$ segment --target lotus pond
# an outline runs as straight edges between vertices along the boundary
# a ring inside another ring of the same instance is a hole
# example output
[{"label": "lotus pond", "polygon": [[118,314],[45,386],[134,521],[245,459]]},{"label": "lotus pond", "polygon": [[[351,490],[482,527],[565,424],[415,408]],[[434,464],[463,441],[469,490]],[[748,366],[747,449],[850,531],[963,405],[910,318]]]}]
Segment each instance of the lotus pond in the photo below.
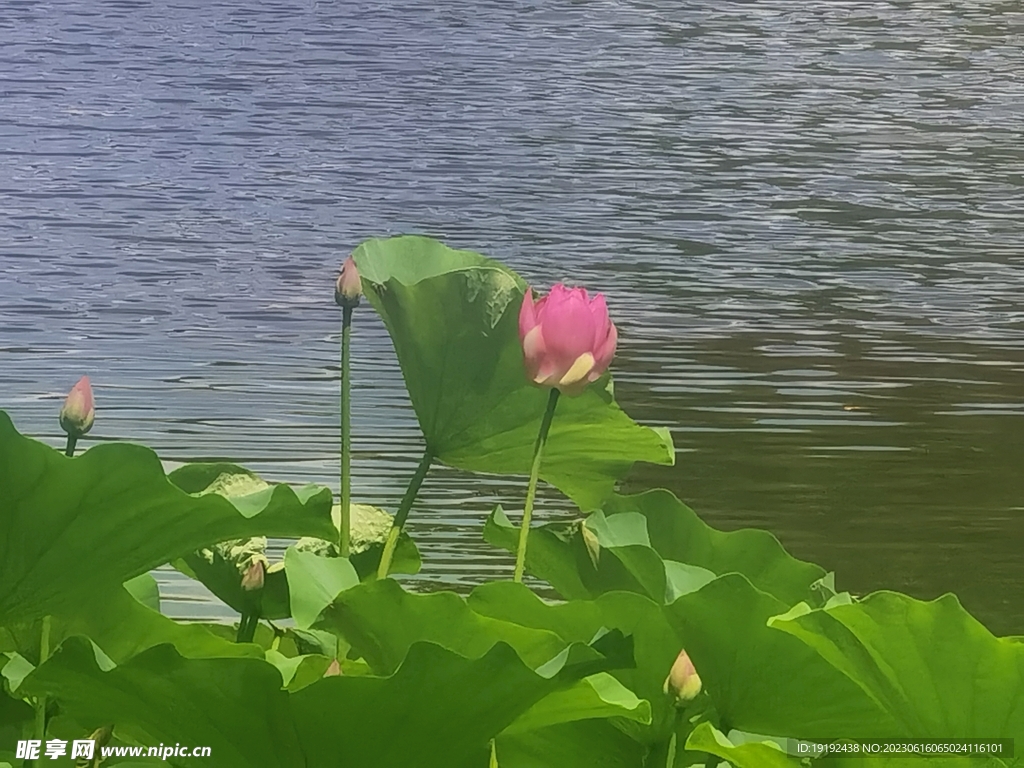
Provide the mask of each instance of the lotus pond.
[{"label": "lotus pond", "polygon": [[[1024,739],[1024,642],[994,636],[950,595],[926,603],[894,591],[855,596],[837,589],[843,578],[792,557],[767,530],[716,531],[666,489],[620,495],[615,484],[637,462],[671,464],[676,456],[668,431],[638,424],[616,405],[612,381],[615,330],[602,299],[557,286],[545,297],[499,262],[424,237],[365,241],[346,264],[336,292],[343,326],[341,491],[277,484],[233,463],[187,464],[167,474],[157,454],[139,445],[109,443],[78,450],[96,413],[87,380],[74,389],[60,417],[70,440],[62,452],[22,434],[0,410],[0,766],[22,765],[15,744],[96,738],[109,745],[189,744],[210,747],[210,757],[106,758],[103,765],[212,765],[225,768],[304,766],[495,768],[622,766],[974,765],[1016,766],[1014,754],[923,758],[795,755],[790,739]],[[394,513],[349,498],[349,357],[359,352],[349,321],[363,294],[389,331],[427,448]],[[517,570],[468,594],[410,592],[391,576],[419,570],[419,550],[404,529],[424,477],[440,463],[471,472],[530,476],[528,495],[480,513],[481,534],[492,546],[517,554]],[[176,621],[162,614],[152,569],[168,564],[199,581],[239,615],[235,625]],[[540,480],[559,490],[579,508],[577,521],[530,527],[527,523]],[[293,540],[280,563],[267,559],[267,538]],[[34,764],[68,764],[66,756]]]}]

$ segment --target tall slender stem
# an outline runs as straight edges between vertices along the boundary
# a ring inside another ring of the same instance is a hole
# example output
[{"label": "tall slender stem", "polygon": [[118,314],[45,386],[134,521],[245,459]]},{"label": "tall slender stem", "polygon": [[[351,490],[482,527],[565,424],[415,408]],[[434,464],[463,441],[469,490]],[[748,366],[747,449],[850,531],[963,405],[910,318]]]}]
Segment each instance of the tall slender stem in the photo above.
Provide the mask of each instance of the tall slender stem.
[{"label": "tall slender stem", "polygon": [[75,449],[77,442],[77,436],[73,434],[69,433],[67,436],[66,448],[65,449],[65,456],[70,457],[74,456]]},{"label": "tall slender stem", "polygon": [[514,576],[514,581],[521,582],[523,577],[529,531],[543,451],[559,397],[559,389],[552,388],[534,448],[534,453],[518,546]]},{"label": "tall slender stem", "polygon": [[378,578],[382,579],[387,577],[398,541],[399,536],[403,528],[415,499],[432,463],[434,456],[428,448],[423,455],[401,501],[384,547],[378,569]]},{"label": "tall slender stem", "polygon": [[259,610],[247,612],[242,614],[236,638],[236,643],[248,643],[254,641],[255,633],[258,626],[260,615]]},{"label": "tall slender stem", "polygon": [[351,518],[350,514],[351,494],[351,391],[350,358],[351,326],[353,308],[345,305],[343,312],[341,348],[341,394],[340,398],[341,420],[340,502],[339,538],[338,540],[340,557],[348,557],[350,553],[350,534]]},{"label": "tall slender stem", "polygon": [[[46,740],[47,720],[46,713],[48,701],[46,695],[41,695],[36,698],[35,707],[35,738],[42,742]],[[42,618],[40,637],[40,652],[39,665],[44,664],[49,657],[50,648],[51,616],[47,615]]]}]

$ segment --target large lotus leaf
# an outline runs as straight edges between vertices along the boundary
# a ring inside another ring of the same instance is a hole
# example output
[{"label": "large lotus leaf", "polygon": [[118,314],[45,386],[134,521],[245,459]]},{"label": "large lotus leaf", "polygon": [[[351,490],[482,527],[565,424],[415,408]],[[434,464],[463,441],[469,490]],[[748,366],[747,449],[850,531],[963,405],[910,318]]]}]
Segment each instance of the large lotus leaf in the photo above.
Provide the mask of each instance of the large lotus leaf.
[{"label": "large lotus leaf", "polygon": [[[84,725],[115,722],[119,733],[145,744],[170,743],[197,744],[211,747],[211,757],[223,768],[272,768],[344,764],[359,766],[445,768],[484,768],[489,741],[545,696],[593,672],[594,649],[576,646],[566,647],[538,673],[525,664],[510,646],[500,642],[479,658],[470,660],[428,643],[415,644],[397,672],[389,678],[340,676],[323,679],[293,694],[282,689],[280,672],[267,662],[250,659],[184,659],[168,646],[156,647],[105,673],[98,667],[90,645],[71,640],[24,682],[27,692],[54,695],[70,715]],[[181,766],[203,766],[204,759],[177,759]]]},{"label": "large lotus leaf", "polygon": [[640,768],[651,763],[645,763],[647,748],[607,721],[594,719],[556,725],[523,733],[499,735],[496,742],[496,752],[499,768],[534,768],[553,766],[560,768]]},{"label": "large lotus leaf", "polygon": [[743,731],[781,737],[835,738],[838,733],[850,738],[870,738],[895,732],[896,725],[862,689],[797,639],[768,625],[771,618],[786,612],[787,605],[753,587],[747,579],[737,573],[720,577],[693,593],[683,596],[662,609],[689,654],[724,725]]},{"label": "large lotus leaf", "polygon": [[623,723],[621,729],[643,744],[654,744],[666,741],[672,731],[676,710],[662,689],[665,678],[680,649],[681,643],[659,605],[641,595],[623,592],[608,593],[595,600],[553,604],[543,601],[524,585],[507,582],[492,582],[476,588],[467,599],[468,606],[479,615],[538,630],[553,632],[566,642],[584,642],[602,627],[618,630],[633,637],[635,666],[610,671],[615,678],[638,697],[651,704],[651,724]]},{"label": "large lotus leaf", "polygon": [[289,537],[307,535],[330,537],[330,490],[311,486],[295,490],[282,484],[231,501],[217,494],[189,495],[169,482],[155,453],[141,446],[113,443],[96,446],[76,458],[68,458],[52,448],[18,434],[6,413],[0,411],[0,625],[59,611],[63,607],[89,602],[96,593],[215,542],[258,535]]},{"label": "large lotus leaf", "polygon": [[[140,603],[123,587],[114,587],[94,596],[93,600],[77,609],[70,607],[50,616],[50,648],[56,648],[67,638],[78,635],[86,636],[113,662],[120,663],[151,647],[162,644],[171,644],[184,656],[192,658],[205,657],[262,657],[262,651],[255,645],[233,643],[215,634],[201,624],[179,623]],[[10,625],[0,629],[0,650],[12,650],[34,663],[38,662],[40,620]]]},{"label": "large lotus leaf", "polygon": [[[526,381],[518,332],[518,313],[526,286],[520,277],[503,265],[473,252],[453,250],[427,237],[406,236],[365,241],[353,254],[363,280],[364,291],[390,333],[428,449],[441,461],[465,470],[505,474],[529,474],[533,449],[549,393]],[[595,508],[636,460],[671,465],[675,453],[667,430],[639,426],[614,401],[610,378],[606,376],[577,397],[560,398],[539,474],[587,510]]]},{"label": "large lotus leaf", "polygon": [[[323,617],[317,626],[335,632],[349,643],[357,654],[365,659],[376,674],[390,674],[399,666],[413,644],[423,641],[433,643],[466,657],[479,657],[500,641],[511,645],[526,662],[537,666],[554,656],[567,642],[553,632],[521,626],[513,621],[504,621],[483,616],[471,610],[460,595],[445,591],[426,594],[412,594],[391,579],[359,585],[343,592],[323,611]],[[594,627],[594,632],[579,642],[589,642],[601,627]]]},{"label": "large lotus leaf", "polygon": [[614,717],[620,717],[632,721],[649,724],[651,720],[651,710],[650,703],[638,697],[606,671],[586,678],[567,688],[548,695],[522,715],[503,732],[504,737],[574,721]]},{"label": "large lotus leaf", "polygon": [[742,573],[756,588],[773,596],[788,606],[809,598],[812,584],[825,577],[825,571],[817,565],[792,558],[772,534],[764,530],[746,529],[730,532],[719,531],[707,525],[672,493],[661,488],[634,495],[616,495],[610,498],[603,508],[610,521],[619,514],[640,514],[646,519],[647,531],[652,546],[663,559],[703,568],[717,575]]},{"label": "large lotus leaf", "polygon": [[926,603],[898,593],[878,592],[857,603],[826,608],[772,623],[774,628],[798,638],[857,685],[898,723],[898,730],[874,734],[879,737],[902,735],[923,738],[1014,738],[1024,743],[1024,645],[997,638],[964,610],[951,594]]},{"label": "large lotus leaf", "polygon": [[[630,496],[613,495],[604,503],[603,512],[592,515],[583,523],[551,523],[532,530],[526,561],[526,571],[549,582],[566,599],[593,598],[606,592],[617,590],[637,592],[660,602],[671,602],[681,595],[697,590],[717,575],[734,572],[744,574],[755,586],[788,604],[813,598],[812,585],[825,575],[821,567],[792,558],[771,534],[757,529],[723,533],[706,525],[671,493],[661,489]],[[484,537],[490,543],[514,553],[518,543],[518,529],[498,507],[485,524]]]},{"label": "large lotus leaf", "polygon": [[720,757],[736,768],[799,768],[801,764],[800,760],[789,756],[776,745],[770,742],[751,742],[735,744],[709,723],[703,722],[696,727],[689,736],[685,744],[687,750],[707,753]]},{"label": "large lotus leaf", "polygon": [[592,601],[576,601],[559,605],[546,604],[521,585],[493,583],[476,588],[467,603],[477,613],[534,628],[552,630],[566,641],[584,638],[599,625],[618,629],[633,636],[636,668],[612,672],[624,685],[652,704],[652,726],[645,728],[630,724],[625,730],[645,744],[663,743],[671,732],[675,711],[660,689],[680,649],[685,648],[693,660],[715,709],[730,728],[775,736],[835,737],[836,732],[853,737],[868,737],[893,730],[894,724],[860,688],[803,644],[768,626],[768,619],[785,611],[786,605],[755,588],[740,574],[722,576],[667,606],[659,606],[643,596],[621,592],[608,593]]}]

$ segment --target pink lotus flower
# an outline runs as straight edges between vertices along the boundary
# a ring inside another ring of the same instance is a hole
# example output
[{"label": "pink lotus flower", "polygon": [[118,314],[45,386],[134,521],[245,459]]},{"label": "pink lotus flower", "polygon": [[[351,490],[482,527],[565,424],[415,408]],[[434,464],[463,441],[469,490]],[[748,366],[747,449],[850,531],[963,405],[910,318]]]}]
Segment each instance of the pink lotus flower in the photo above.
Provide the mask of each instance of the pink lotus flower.
[{"label": "pink lotus flower", "polygon": [[667,694],[675,696],[677,704],[688,702],[695,698],[700,692],[702,688],[702,682],[690,658],[685,650],[681,650],[665,681],[663,690]]},{"label": "pink lotus flower", "polygon": [[354,307],[358,305],[361,294],[361,279],[352,256],[348,256],[344,262],[340,275],[336,283],[335,296],[336,303],[343,307]]},{"label": "pink lotus flower", "polygon": [[535,303],[530,288],[525,293],[519,316],[519,329],[527,375],[536,384],[547,387],[556,387],[565,394],[576,395],[605,372],[615,354],[618,332],[609,317],[604,295],[598,293],[591,299],[584,288],[568,288],[561,283],[554,285],[548,295]]},{"label": "pink lotus flower", "polygon": [[88,376],[83,376],[72,388],[60,412],[59,418],[62,429],[68,434],[77,438],[88,432],[93,425],[95,414],[93,394]]}]

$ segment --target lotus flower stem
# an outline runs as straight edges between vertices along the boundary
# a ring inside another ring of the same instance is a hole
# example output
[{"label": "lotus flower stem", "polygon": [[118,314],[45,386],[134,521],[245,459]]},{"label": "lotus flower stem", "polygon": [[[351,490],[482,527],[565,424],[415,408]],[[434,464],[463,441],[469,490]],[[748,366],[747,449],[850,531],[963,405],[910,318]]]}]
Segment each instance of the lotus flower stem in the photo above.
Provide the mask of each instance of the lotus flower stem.
[{"label": "lotus flower stem", "polygon": [[260,616],[259,612],[247,612],[242,614],[241,619],[236,637],[236,643],[246,643],[253,642]]},{"label": "lotus flower stem", "polygon": [[548,435],[558,401],[559,393],[558,389],[552,387],[534,448],[534,453],[523,516],[523,520],[518,544],[514,577],[514,582],[521,582],[523,577],[529,531],[543,451]]},{"label": "lotus flower stem", "polygon": [[340,399],[341,421],[340,509],[339,530],[339,553],[341,557],[350,557],[351,500],[351,415],[350,409],[351,397],[350,353],[352,306],[343,306],[343,313],[341,347],[341,394]]},{"label": "lotus flower stem", "polygon": [[676,729],[678,725],[678,714],[675,715],[673,723],[673,729],[666,752],[665,768],[673,768],[675,764],[675,757],[677,749],[677,734]]},{"label": "lotus flower stem", "polygon": [[[35,701],[35,738],[45,742],[47,726],[46,712],[48,703],[46,695],[40,695]],[[40,654],[39,665],[41,665],[49,658],[51,625],[51,616],[47,615],[42,618],[40,637]]]},{"label": "lotus flower stem", "polygon": [[77,442],[77,436],[73,434],[68,434],[67,439],[65,451],[65,456],[70,457],[74,456],[75,449]]},{"label": "lotus flower stem", "polygon": [[395,516],[384,547],[378,569],[378,578],[383,579],[387,577],[398,541],[400,535],[419,490],[429,470],[434,457],[428,448],[423,455],[401,501]]}]

